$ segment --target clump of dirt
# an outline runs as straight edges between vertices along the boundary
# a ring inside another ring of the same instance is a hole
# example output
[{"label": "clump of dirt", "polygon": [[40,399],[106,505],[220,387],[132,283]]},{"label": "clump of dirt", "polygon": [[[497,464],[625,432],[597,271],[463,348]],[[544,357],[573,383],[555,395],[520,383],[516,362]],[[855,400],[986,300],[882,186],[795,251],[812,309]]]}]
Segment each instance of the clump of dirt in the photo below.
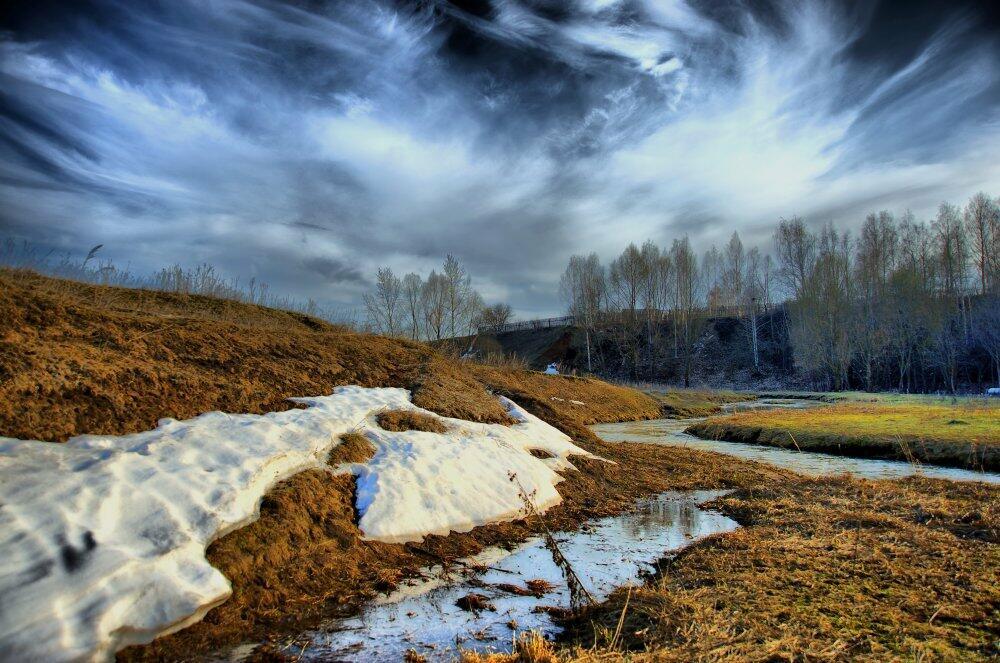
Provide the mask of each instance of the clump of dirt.
[{"label": "clump of dirt", "polygon": [[526,582],[527,587],[535,596],[541,596],[556,589],[556,585],[544,579],[531,579]]},{"label": "clump of dirt", "polygon": [[496,589],[518,596],[534,596],[539,598],[555,589],[556,585],[543,579],[532,579],[527,581],[523,587],[512,583],[500,583],[493,585]]},{"label": "clump of dirt", "polygon": [[511,583],[498,583],[493,585],[495,588],[510,594],[518,596],[529,596],[534,594],[527,588]]},{"label": "clump of dirt", "polygon": [[555,457],[555,455],[543,449],[533,448],[528,450],[529,454],[533,456],[540,459],[550,459]]},{"label": "clump of dirt", "polygon": [[371,459],[376,452],[374,445],[366,436],[359,432],[351,432],[342,435],[340,443],[329,452],[327,462],[330,466],[336,466],[347,463],[364,463]]},{"label": "clump of dirt", "polygon": [[454,604],[463,610],[476,613],[483,611],[495,611],[496,609],[486,596],[478,593],[471,593],[458,599]]},{"label": "clump of dirt", "polygon": [[439,419],[423,413],[411,410],[391,410],[381,412],[375,417],[378,424],[383,430],[398,432],[413,430],[437,433],[445,433],[448,429],[447,425]]}]

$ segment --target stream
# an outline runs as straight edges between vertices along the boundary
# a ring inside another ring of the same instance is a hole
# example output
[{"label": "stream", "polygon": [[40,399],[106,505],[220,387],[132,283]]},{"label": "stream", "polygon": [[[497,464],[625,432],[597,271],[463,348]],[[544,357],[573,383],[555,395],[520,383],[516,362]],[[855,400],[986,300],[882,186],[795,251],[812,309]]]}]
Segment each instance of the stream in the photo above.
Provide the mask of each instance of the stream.
[{"label": "stream", "polygon": [[[518,633],[535,630],[552,637],[561,630],[544,608],[569,608],[571,601],[570,590],[543,539],[535,536],[512,550],[493,548],[445,568],[439,566],[424,568],[422,577],[407,581],[391,594],[383,595],[351,617],[332,620],[316,630],[299,635],[282,652],[303,661],[402,661],[410,649],[430,661],[455,661],[460,650],[509,652]],[[575,532],[555,532],[558,547],[594,600],[604,601],[615,588],[641,583],[659,559],[707,536],[736,530],[740,525],[720,513],[698,506],[731,491],[704,490],[700,491],[670,491],[638,502],[634,511],[589,522]],[[916,466],[900,461],[854,458],[757,445],[704,440],[682,432],[698,419],[657,419],[590,426],[595,433],[608,442],[633,441],[719,452],[816,476],[847,474],[869,478],[897,478],[918,474],[933,478],[1000,483],[1000,474],[931,466]],[[764,408],[801,408],[818,406],[814,401],[791,399],[762,399],[724,406],[727,411]],[[529,581],[543,581],[551,586],[543,593],[519,595],[510,588],[526,588]],[[482,610],[466,611],[457,604],[471,594],[479,595]],[[225,660],[239,660],[252,652],[254,644],[231,651]]]},{"label": "stream", "polygon": [[[702,439],[683,432],[688,426],[703,419],[656,419],[650,420],[593,425],[589,428],[607,442],[634,441],[723,453],[743,459],[765,463],[811,476],[830,476],[845,474],[874,479],[897,478],[915,475],[957,481],[980,481],[990,483],[1000,483],[1000,473],[927,465],[915,465],[904,461],[858,458],[760,445]],[[769,408],[802,408],[822,406],[824,404],[802,399],[761,399],[757,401],[729,404],[723,408],[727,411]]]},{"label": "stream", "polygon": [[[534,629],[550,636],[560,631],[547,612],[535,608],[570,606],[570,595],[565,578],[541,538],[533,538],[511,551],[494,548],[447,570],[437,566],[424,570],[425,576],[377,600],[354,617],[332,620],[319,630],[302,635],[283,652],[307,661],[401,661],[410,648],[432,661],[456,659],[459,648],[482,651],[509,651],[516,634]],[[632,512],[593,521],[574,532],[555,532],[559,548],[595,601],[604,600],[615,588],[639,583],[659,559],[709,535],[735,530],[739,524],[724,515],[698,506],[730,491],[702,491],[668,492],[640,501]],[[524,587],[529,580],[545,580],[552,588],[540,596],[518,596],[496,585],[506,584]],[[472,612],[461,609],[455,602],[471,593],[480,594],[493,608]]]}]

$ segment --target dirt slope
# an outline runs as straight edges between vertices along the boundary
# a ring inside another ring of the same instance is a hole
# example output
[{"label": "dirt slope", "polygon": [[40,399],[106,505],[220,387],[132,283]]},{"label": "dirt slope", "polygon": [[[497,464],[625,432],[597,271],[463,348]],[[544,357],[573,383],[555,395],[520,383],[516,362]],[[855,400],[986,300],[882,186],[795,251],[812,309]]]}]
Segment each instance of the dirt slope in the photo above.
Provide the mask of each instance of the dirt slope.
[{"label": "dirt slope", "polygon": [[[608,417],[647,418],[659,415],[659,404],[644,395],[593,380],[562,378],[550,379],[531,373],[465,365],[437,353],[424,344],[358,334],[303,315],[209,298],[87,285],[0,269],[0,436],[60,441],[80,433],[119,434],[151,429],[161,417],[189,418],[206,411],[261,413],[290,407],[287,397],[328,394],[336,385],[391,386],[412,389],[415,403],[447,416],[500,424],[508,420],[504,411],[487,390],[548,400],[554,411],[588,423]],[[587,402],[586,407],[570,403],[570,399]]]}]

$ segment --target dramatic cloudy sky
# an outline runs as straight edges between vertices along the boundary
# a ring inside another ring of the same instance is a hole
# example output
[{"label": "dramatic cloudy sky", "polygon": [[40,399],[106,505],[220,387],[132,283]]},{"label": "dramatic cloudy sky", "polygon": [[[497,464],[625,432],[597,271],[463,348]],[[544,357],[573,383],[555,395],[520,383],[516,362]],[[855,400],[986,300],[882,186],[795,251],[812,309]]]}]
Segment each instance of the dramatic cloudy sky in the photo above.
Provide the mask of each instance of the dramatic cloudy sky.
[{"label": "dramatic cloudy sky", "polygon": [[70,0],[13,3],[0,22],[0,235],[77,253],[103,242],[105,255],[142,273],[167,264],[210,262],[229,275],[267,280],[275,290],[341,307],[356,303],[380,264],[425,273],[450,251],[464,260],[488,301],[507,300],[523,315],[557,312],[557,279],[570,253],[596,250],[607,259],[629,242],[689,235],[699,249],[724,240],[737,228],[748,243],[767,243],[776,218],[795,214],[854,227],[870,209],[912,210],[926,219],[941,200],[960,202],[979,188],[1000,195],[1000,31],[996,3],[861,3],[685,0],[476,0],[457,2],[206,0]]}]

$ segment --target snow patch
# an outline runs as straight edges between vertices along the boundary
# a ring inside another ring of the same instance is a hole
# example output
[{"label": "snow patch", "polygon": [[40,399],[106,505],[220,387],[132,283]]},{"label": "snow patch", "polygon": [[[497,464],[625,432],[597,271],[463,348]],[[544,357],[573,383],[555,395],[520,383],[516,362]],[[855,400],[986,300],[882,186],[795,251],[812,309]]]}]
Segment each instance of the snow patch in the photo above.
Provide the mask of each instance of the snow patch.
[{"label": "snow patch", "polygon": [[[450,429],[442,434],[419,431],[389,432],[379,428],[374,417],[382,409],[411,409],[438,417],[411,404],[407,390],[341,387],[330,396],[294,399],[310,407],[262,415],[231,415],[214,411],[186,421],[161,420],[155,430],[124,436],[79,436],[62,445],[0,437],[0,659],[57,661],[106,659],[123,646],[142,643],[195,622],[230,595],[229,581],[205,560],[205,547],[213,540],[255,519],[261,498],[275,483],[307,468],[323,467],[326,455],[347,431],[361,430],[376,446],[376,456],[367,464],[349,466],[358,476],[359,525],[367,537],[392,541],[418,540],[426,534],[468,530],[477,525],[520,515],[519,482],[542,510],[559,502],[557,470],[570,468],[568,454],[591,455],[571,443],[568,437],[502,397],[501,401],[517,423],[509,427],[444,418]],[[547,450],[555,457],[541,460],[527,452],[530,448]]]}]

